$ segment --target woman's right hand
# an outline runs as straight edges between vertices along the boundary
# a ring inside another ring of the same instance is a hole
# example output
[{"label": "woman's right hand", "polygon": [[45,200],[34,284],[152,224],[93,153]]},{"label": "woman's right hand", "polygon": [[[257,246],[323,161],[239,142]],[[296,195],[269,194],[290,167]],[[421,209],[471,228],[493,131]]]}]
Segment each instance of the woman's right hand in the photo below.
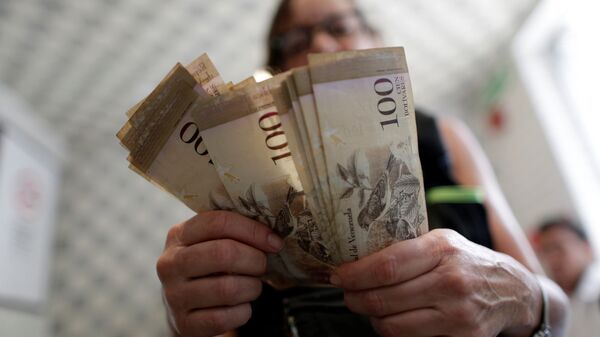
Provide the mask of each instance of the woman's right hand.
[{"label": "woman's right hand", "polygon": [[203,337],[214,336],[239,327],[247,322],[251,315],[250,303],[260,295],[262,286],[260,278],[267,270],[267,253],[275,253],[283,247],[283,242],[272,230],[260,223],[233,212],[221,211],[210,211],[201,213],[182,223],[175,225],[169,230],[164,251],[157,262],[157,272],[163,287],[163,296],[172,326],[182,337],[194,336]]}]

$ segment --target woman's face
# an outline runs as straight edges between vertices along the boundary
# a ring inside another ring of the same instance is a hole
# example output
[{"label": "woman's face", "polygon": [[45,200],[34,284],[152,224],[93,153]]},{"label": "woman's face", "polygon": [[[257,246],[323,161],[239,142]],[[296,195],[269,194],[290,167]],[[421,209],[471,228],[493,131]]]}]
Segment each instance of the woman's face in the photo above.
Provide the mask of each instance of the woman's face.
[{"label": "woman's face", "polygon": [[369,32],[361,18],[356,14],[354,5],[346,0],[292,0],[290,4],[291,19],[282,29],[287,51],[284,61],[284,70],[307,64],[307,57],[308,53],[331,52],[379,47],[381,43],[379,37]]}]

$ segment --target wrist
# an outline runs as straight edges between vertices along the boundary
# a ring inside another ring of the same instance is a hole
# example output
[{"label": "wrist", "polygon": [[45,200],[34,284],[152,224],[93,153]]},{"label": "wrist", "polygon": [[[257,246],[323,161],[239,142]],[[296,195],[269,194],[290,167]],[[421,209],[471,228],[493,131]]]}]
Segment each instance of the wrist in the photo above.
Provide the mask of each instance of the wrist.
[{"label": "wrist", "polygon": [[[502,332],[502,336],[519,337],[531,337],[540,327],[543,320],[543,316],[544,303],[542,286],[536,275],[532,273],[515,261],[517,265],[511,264],[511,268],[515,269],[513,272],[519,281],[521,287],[515,287],[514,300],[515,298],[515,304],[512,309],[507,312],[505,323],[505,327]],[[520,288],[520,290],[515,289]]]},{"label": "wrist", "polygon": [[550,314],[549,301],[548,294],[541,281],[539,277],[537,277],[539,287],[541,291],[542,297],[542,312],[541,321],[534,333],[533,337],[551,337],[552,335],[550,323]]}]

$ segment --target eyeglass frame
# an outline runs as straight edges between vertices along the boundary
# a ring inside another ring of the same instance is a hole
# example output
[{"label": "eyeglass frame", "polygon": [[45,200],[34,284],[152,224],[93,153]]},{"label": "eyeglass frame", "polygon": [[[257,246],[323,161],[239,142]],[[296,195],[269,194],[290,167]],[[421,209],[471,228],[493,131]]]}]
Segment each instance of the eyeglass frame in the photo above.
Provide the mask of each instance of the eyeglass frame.
[{"label": "eyeglass frame", "polygon": [[[353,36],[359,33],[373,33],[374,31],[368,24],[361,11],[356,8],[346,12],[334,14],[315,24],[311,25],[297,26],[281,33],[274,35],[269,42],[270,49],[277,52],[281,55],[287,57],[298,55],[309,49],[314,37],[316,31],[324,31],[329,35],[336,39]],[[333,23],[349,17],[357,18],[359,25],[351,32],[339,35],[332,31]],[[283,45],[290,35],[298,32],[302,33],[306,38],[306,45],[300,50],[292,52],[286,51]]]}]

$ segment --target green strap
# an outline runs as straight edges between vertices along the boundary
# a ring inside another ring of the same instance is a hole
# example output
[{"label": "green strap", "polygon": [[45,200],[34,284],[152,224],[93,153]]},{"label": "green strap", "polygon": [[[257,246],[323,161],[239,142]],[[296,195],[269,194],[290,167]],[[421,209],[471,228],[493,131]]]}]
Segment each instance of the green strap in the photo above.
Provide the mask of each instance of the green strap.
[{"label": "green strap", "polygon": [[427,202],[431,204],[448,203],[483,203],[484,197],[484,192],[478,187],[452,186],[439,186],[430,189],[427,191],[426,196]]}]

